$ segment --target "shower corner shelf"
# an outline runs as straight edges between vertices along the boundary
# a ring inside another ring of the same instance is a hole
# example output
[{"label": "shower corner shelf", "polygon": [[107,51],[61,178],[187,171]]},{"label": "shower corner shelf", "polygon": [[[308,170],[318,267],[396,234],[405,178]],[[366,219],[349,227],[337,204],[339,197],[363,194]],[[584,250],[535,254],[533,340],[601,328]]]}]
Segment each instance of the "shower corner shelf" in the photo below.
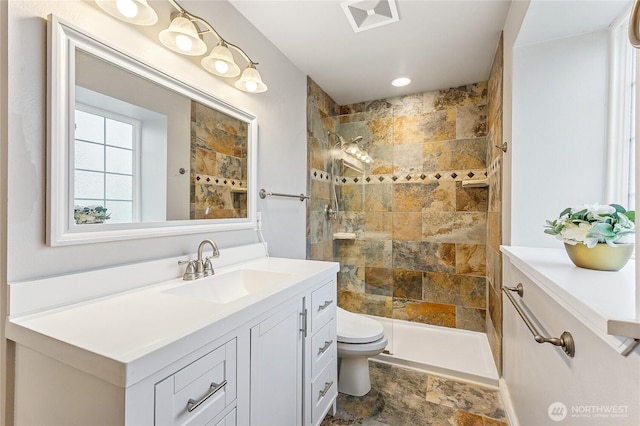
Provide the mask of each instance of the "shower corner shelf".
[{"label": "shower corner shelf", "polygon": [[487,177],[486,179],[464,180],[462,181],[462,185],[463,187],[476,188],[487,187],[489,186]]},{"label": "shower corner shelf", "polygon": [[356,234],[351,232],[338,232],[333,234],[333,240],[355,240],[356,238]]}]

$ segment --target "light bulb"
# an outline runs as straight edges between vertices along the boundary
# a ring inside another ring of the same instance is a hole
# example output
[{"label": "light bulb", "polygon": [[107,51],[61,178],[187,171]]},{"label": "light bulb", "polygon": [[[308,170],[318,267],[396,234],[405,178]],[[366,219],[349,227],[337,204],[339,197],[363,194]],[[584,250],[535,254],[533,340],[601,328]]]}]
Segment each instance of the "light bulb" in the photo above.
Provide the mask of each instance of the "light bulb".
[{"label": "light bulb", "polygon": [[138,7],[133,0],[117,0],[116,3],[117,10],[126,18],[132,18],[138,15]]},{"label": "light bulb", "polygon": [[353,145],[352,144],[349,148],[348,152],[351,154],[356,154],[358,151],[357,147],[356,147]]},{"label": "light bulb", "polygon": [[225,74],[229,70],[229,66],[227,62],[219,60],[215,62],[214,67],[217,72],[221,74]]},{"label": "light bulb", "polygon": [[191,39],[187,36],[183,35],[180,34],[175,37],[175,42],[177,47],[181,50],[185,52],[186,52],[190,51],[193,45],[193,43]]},{"label": "light bulb", "polygon": [[253,81],[247,81],[245,84],[246,90],[250,92],[252,92],[256,91],[257,87],[257,83]]}]

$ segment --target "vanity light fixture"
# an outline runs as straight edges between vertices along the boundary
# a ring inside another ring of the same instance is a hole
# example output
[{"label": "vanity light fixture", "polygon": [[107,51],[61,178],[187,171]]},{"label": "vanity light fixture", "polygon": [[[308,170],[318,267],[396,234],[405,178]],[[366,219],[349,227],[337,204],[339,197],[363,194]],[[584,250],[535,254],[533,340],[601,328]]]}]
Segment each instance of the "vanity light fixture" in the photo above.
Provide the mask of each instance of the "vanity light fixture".
[{"label": "vanity light fixture", "polygon": [[147,0],[96,0],[97,5],[106,12],[112,16],[125,22],[137,25],[149,26],[154,24],[158,21],[158,17],[154,9],[148,4]]},{"label": "vanity light fixture", "polygon": [[247,67],[243,72],[240,79],[235,82],[235,87],[246,92],[259,93],[267,91],[267,86],[263,83],[259,73],[252,62]]},{"label": "vanity light fixture", "polygon": [[[212,74],[223,77],[237,77],[240,73],[240,68],[235,61],[231,48],[237,52],[247,62],[247,66],[241,76],[234,84],[237,89],[251,93],[259,93],[267,91],[267,87],[256,68],[258,63],[253,61],[241,48],[223,39],[217,31],[204,19],[190,13],[174,0],[167,0],[176,10],[171,16],[170,26],[160,32],[159,39],[164,46],[173,51],[182,54],[192,56],[200,56],[206,53],[208,48],[204,40],[204,35],[211,34],[217,39],[217,44],[201,62],[202,67]],[[147,0],[95,0],[99,7],[116,18],[126,22],[138,25],[154,25],[158,20],[156,12],[148,5]]]},{"label": "vanity light fixture", "polygon": [[201,63],[204,68],[211,73],[219,76],[228,77],[234,77],[240,75],[240,69],[234,60],[231,52],[225,42],[221,40],[212,50],[208,56],[202,59]]},{"label": "vanity light fixture", "polygon": [[200,56],[207,52],[207,47],[200,35],[193,22],[182,13],[173,16],[169,27],[159,33],[159,39],[165,47],[178,53],[193,56]]}]

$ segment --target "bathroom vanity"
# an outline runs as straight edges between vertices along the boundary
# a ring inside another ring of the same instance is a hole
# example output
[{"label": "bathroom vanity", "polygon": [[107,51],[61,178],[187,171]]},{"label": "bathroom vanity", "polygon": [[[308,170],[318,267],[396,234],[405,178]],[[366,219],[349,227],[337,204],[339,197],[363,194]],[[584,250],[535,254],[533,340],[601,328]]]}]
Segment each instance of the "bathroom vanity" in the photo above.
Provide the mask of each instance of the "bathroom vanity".
[{"label": "bathroom vanity", "polygon": [[[186,424],[235,425],[318,425],[333,405],[337,395],[336,320],[336,263],[264,257],[263,246],[257,244],[221,251],[220,258],[213,261],[215,275],[191,281],[174,278],[142,286],[135,286],[136,277],[181,273],[176,258],[10,285],[12,311],[7,326],[7,337],[15,343],[15,424],[170,425]],[[119,292],[107,295],[110,282]],[[43,297],[42,292],[58,297]]]}]

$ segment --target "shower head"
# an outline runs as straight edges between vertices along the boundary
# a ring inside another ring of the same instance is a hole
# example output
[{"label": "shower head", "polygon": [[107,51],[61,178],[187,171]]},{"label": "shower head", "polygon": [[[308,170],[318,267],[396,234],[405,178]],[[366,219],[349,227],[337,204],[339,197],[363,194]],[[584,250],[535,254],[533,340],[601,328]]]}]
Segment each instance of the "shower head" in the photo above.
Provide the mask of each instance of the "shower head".
[{"label": "shower head", "polygon": [[347,143],[346,142],[342,136],[335,132],[328,130],[327,133],[329,135],[333,135],[335,136],[337,141],[335,146],[343,146]]}]

